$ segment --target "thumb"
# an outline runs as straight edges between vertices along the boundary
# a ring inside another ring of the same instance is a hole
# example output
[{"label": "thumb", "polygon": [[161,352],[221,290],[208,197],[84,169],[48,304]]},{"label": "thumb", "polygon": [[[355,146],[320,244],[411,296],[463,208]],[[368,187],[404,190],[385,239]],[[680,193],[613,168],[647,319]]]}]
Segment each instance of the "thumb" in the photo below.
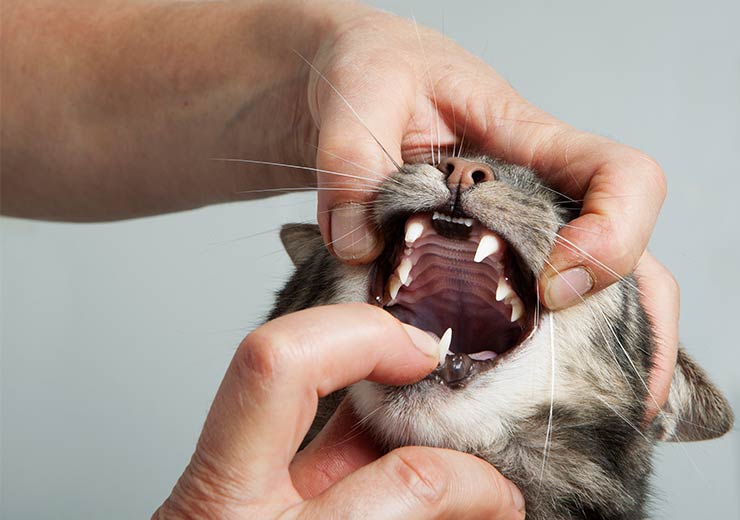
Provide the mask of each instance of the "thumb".
[{"label": "thumb", "polygon": [[319,495],[332,485],[357,469],[378,459],[381,453],[375,445],[366,430],[358,421],[352,412],[350,402],[345,399],[315,438],[301,451],[297,453],[290,465],[291,478],[296,489],[303,498],[310,498]]},{"label": "thumb", "polygon": [[422,447],[404,447],[393,451],[342,480],[317,497],[297,505],[289,512],[300,518],[353,518],[361,511],[363,518],[388,520],[399,519],[406,520],[444,518],[489,518],[497,520],[519,520],[525,517],[524,499],[518,489],[486,462],[471,455],[450,450]]},{"label": "thumb", "polygon": [[404,70],[390,70],[386,67],[381,76],[395,78],[392,84],[379,79],[376,85],[364,72],[361,76],[350,74],[317,74],[315,115],[320,127],[317,157],[318,183],[318,220],[324,240],[333,254],[347,263],[366,263],[377,257],[383,246],[367,212],[368,202],[375,198],[381,180],[402,165],[401,143],[412,113],[416,79]]}]

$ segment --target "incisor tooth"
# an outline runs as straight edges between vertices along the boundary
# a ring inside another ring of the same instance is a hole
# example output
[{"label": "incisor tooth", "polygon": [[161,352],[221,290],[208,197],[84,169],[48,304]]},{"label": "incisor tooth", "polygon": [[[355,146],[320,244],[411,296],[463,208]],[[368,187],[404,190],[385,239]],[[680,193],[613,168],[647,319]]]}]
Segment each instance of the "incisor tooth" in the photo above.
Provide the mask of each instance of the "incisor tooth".
[{"label": "incisor tooth", "polygon": [[391,276],[389,283],[389,292],[392,300],[394,300],[397,296],[402,284],[400,280],[397,276]]},{"label": "incisor tooth", "polygon": [[448,328],[444,333],[442,337],[439,342],[439,365],[444,364],[446,356],[449,350],[451,344],[452,334],[452,328]]},{"label": "incisor tooth", "polygon": [[482,261],[490,255],[498,251],[499,249],[499,242],[497,238],[492,235],[487,234],[482,236],[478,245],[474,258],[474,262],[478,263]]},{"label": "incisor tooth", "polygon": [[411,260],[408,258],[404,258],[400,263],[397,270],[400,281],[403,285],[408,286],[409,276],[411,270],[413,266]]},{"label": "incisor tooth", "polygon": [[513,293],[512,289],[509,285],[504,277],[501,277],[498,282],[498,286],[496,292],[496,300],[501,301],[509,295]]},{"label": "incisor tooth", "polygon": [[410,246],[420,237],[424,230],[424,227],[422,223],[417,221],[409,224],[406,231],[405,238],[406,245]]},{"label": "incisor tooth", "polygon": [[512,301],[512,311],[510,320],[512,323],[518,320],[523,314],[523,304],[518,298]]}]

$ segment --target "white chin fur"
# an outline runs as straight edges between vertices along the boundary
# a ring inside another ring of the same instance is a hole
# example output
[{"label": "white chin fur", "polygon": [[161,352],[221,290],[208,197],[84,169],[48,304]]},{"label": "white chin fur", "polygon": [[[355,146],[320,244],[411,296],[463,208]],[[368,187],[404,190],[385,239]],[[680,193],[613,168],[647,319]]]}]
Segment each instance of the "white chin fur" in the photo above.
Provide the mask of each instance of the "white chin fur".
[{"label": "white chin fur", "polygon": [[[528,341],[511,352],[495,367],[477,376],[462,388],[451,389],[442,384],[427,384],[423,392],[398,392],[390,399],[387,393],[389,387],[365,381],[360,382],[349,388],[349,396],[359,419],[365,419],[373,434],[383,440],[389,448],[405,445],[422,445],[451,448],[463,451],[474,451],[480,448],[495,450],[504,446],[516,425],[544,406],[549,406],[552,397],[555,402],[583,402],[585,384],[578,378],[573,378],[572,373],[599,373],[597,367],[603,366],[603,361],[592,355],[592,349],[587,343],[589,322],[584,315],[587,311],[579,306],[553,314],[554,340],[548,312],[542,314],[539,327]],[[591,299],[594,304],[604,299],[598,296]],[[602,393],[602,399],[611,400],[612,396]],[[559,322],[569,326],[558,327]],[[553,394],[552,377],[555,381]]]}]

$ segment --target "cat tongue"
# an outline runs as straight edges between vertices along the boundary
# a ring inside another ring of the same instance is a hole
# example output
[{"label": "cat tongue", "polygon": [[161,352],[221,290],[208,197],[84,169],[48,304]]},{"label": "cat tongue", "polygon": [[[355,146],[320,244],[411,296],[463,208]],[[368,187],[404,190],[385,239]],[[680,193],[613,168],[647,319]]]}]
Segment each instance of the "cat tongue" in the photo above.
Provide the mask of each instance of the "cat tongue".
[{"label": "cat tongue", "polygon": [[386,309],[400,320],[441,337],[449,327],[453,330],[450,352],[461,354],[473,354],[473,359],[483,360],[494,356],[489,351],[499,354],[513,347],[522,337],[525,324],[524,305],[507,280],[506,244],[496,235],[471,219],[462,219],[457,223],[445,220],[445,230],[457,224],[460,228],[453,238],[437,233],[431,215],[413,215],[406,224],[405,248],[387,285],[387,298]]}]

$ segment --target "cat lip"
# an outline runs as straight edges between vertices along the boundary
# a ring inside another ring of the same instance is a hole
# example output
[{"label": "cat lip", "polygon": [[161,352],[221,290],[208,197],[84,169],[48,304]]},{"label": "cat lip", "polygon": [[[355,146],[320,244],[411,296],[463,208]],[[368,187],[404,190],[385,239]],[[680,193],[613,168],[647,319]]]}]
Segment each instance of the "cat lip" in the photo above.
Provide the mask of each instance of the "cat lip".
[{"label": "cat lip", "polygon": [[[406,221],[403,234],[385,251],[385,268],[377,269],[375,284],[376,302],[400,320],[427,331],[435,337],[449,340],[449,351],[443,356],[439,367],[429,376],[451,385],[455,385],[495,365],[499,357],[507,353],[523,341],[533,329],[531,298],[521,288],[522,275],[515,253],[504,239],[470,216],[436,212],[412,214]],[[445,332],[451,328],[451,338],[445,338]]]}]

